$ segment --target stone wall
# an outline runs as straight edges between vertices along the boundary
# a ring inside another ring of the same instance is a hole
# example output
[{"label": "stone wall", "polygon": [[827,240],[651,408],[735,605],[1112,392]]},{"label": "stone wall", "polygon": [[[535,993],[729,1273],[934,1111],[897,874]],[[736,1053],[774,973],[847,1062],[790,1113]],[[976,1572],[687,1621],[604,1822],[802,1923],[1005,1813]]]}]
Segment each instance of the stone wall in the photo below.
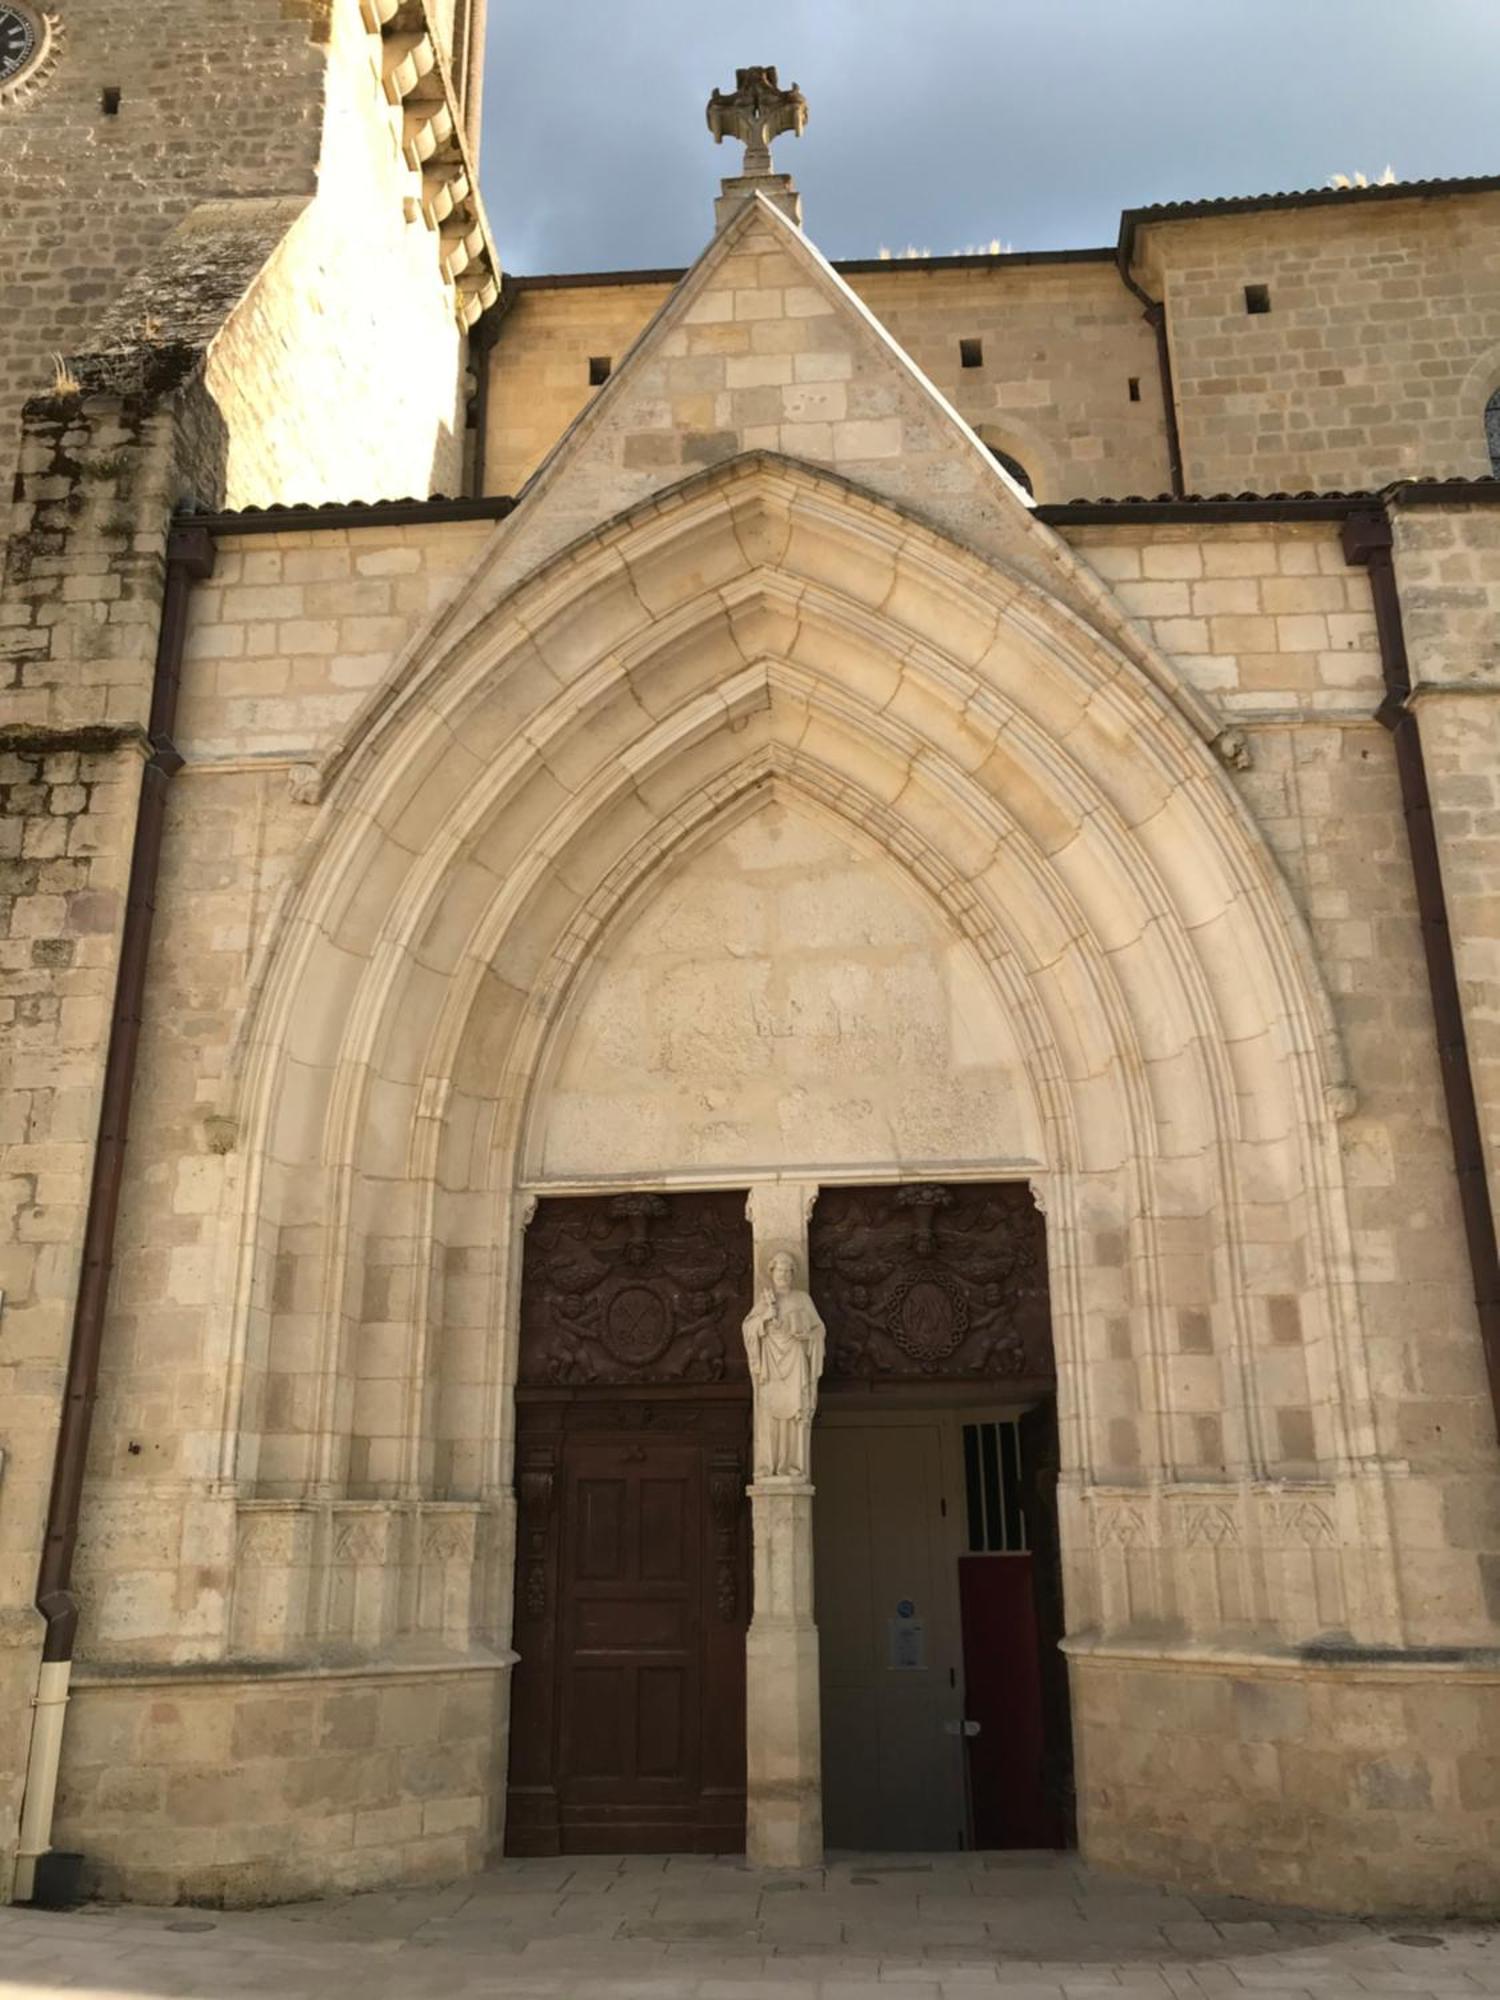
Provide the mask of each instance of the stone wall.
[{"label": "stone wall", "polygon": [[[1165,297],[1182,430],[1186,489],[1201,492],[1371,488],[1401,476],[1489,474],[1484,405],[1500,381],[1500,192],[1403,201],[1379,200],[1151,224],[1140,253],[1150,289]],[[1247,311],[1246,285],[1267,287],[1269,311]]]},{"label": "stone wall", "polygon": [[414,1886],[451,1881],[481,1866],[494,1845],[495,1770],[504,1773],[506,1749],[503,1673],[493,1666],[452,1664],[445,1671],[326,1669],[195,1678],[137,1673],[110,1678],[78,1671],[70,1704],[66,1777],[58,1802],[56,1842],[86,1850],[94,1893],[146,1903],[177,1903],[189,1882],[193,1902],[231,1907],[354,1891],[395,1881]]},{"label": "stone wall", "polygon": [[[418,1394],[431,1443],[403,1459],[422,1265],[404,1194],[361,1219],[342,1396],[326,1417],[369,1448],[334,1457],[339,1495],[268,1500],[292,1461],[255,1452],[254,1433],[319,1421],[300,1399],[328,1276],[304,1182],[259,1241],[238,1234],[248,1175],[264,1171],[225,1112],[225,1088],[315,816],[303,774],[453,595],[491,528],[395,528],[226,536],[214,578],[193,593],[180,735],[189,763],[175,780],[141,1079],[156,1114],[132,1150],[80,1568],[87,1636],[66,1759],[59,1837],[85,1846],[111,1891],[232,1901],[457,1872],[490,1850],[501,1779],[509,1520],[481,1507],[483,1555],[427,1541],[460,1465],[481,1465],[495,1440],[464,1436],[454,1398],[483,1427],[489,1378],[465,1358],[466,1322],[486,1323],[495,1294],[466,1249],[478,1212],[453,1235],[428,1319],[434,1371]],[[1407,1664],[1391,1700],[1371,1664],[1298,1663],[1318,1637],[1378,1626],[1422,1646],[1471,1647],[1493,1629],[1484,1558],[1500,1540],[1491,1500],[1493,1451],[1454,1203],[1388,737],[1372,720],[1379,689],[1364,571],[1345,570],[1332,525],[1076,529],[1073,543],[1251,746],[1236,783],[1285,872],[1330,984],[1355,1100],[1340,1127],[1385,1530],[1329,1452],[1329,1438],[1360,1417],[1326,1364],[1326,1332],[1274,1235],[1254,1244],[1252,1280],[1266,1313],[1254,1360],[1274,1475],[1257,1485],[1239,1475],[1228,1360],[1204,1313],[1184,1303],[1158,1347],[1117,1243],[1090,1237],[1080,1268],[1119,1311],[1090,1328],[1087,1486],[1064,1497],[1086,1842],[1095,1857],[1264,1894],[1357,1907],[1478,1903],[1485,1891],[1471,1864],[1493,1816],[1479,1736],[1493,1690],[1471,1671]],[[994,1152],[1003,1110],[959,1144],[942,1076],[980,1051],[1004,1096],[1008,1024],[956,974],[876,1033],[916,958],[937,960],[943,923],[843,835],[776,804],[705,848],[617,925],[560,1032],[532,1116],[535,1174],[640,1174],[646,1155],[588,1152],[589,1127],[711,1175],[793,1142],[801,1117],[818,1175],[915,1158],[928,1068],[948,1156]],[[278,1322],[261,1385],[238,1375],[231,1301],[247,1254],[259,1311]],[[744,1070],[767,1031],[766,1118],[736,1138],[713,1074]],[[674,1016],[659,991],[684,969],[716,1002]],[[467,1656],[473,1675],[457,1721],[431,1690]],[[757,984],[756,926],[774,941],[785,997]],[[1177,1230],[1178,1298],[1192,1294],[1201,1245]],[[1380,1532],[1394,1537],[1397,1603],[1380,1610]],[[1231,1672],[1193,1653],[1229,1633],[1247,1654]],[[877,1103],[885,1073],[917,1085],[916,1108]],[[1338,1868],[1326,1861],[1354,1817],[1372,1836]],[[1110,1654],[1142,1620],[1184,1636]],[[1159,1379],[1178,1414],[1164,1436],[1149,1397]],[[776,861],[784,829],[817,849]],[[1013,1151],[1041,1150],[1026,1113]]]},{"label": "stone wall", "polygon": [[224,498],[230,507],[463,492],[465,338],[439,264],[438,242],[412,197],[420,182],[401,153],[403,111],[386,106],[375,76],[380,44],[366,32],[357,4],[343,0],[330,13],[325,123],[318,169],[318,197],[289,231],[208,349],[206,379],[230,435]]},{"label": "stone wall", "polygon": [[[900,262],[848,271],[848,282],[934,383],[986,440],[1024,464],[1042,500],[1164,490],[1169,478],[1155,340],[1110,259],[1040,261],[1000,258],[971,268],[934,270]],[[619,360],[671,290],[670,282],[556,285],[543,280],[515,291],[488,359],[490,394],[485,484],[492,493],[515,493],[589,398],[589,359]],[[980,340],[980,365],[964,367],[958,343]]]},{"label": "stone wall", "polygon": [[1171,1671],[1145,1654],[1113,1660],[1074,1656],[1072,1674],[1081,1837],[1085,1853],[1100,1865],[1192,1887],[1215,1880],[1230,1894],[1391,1917],[1403,1911],[1492,1916],[1496,1886],[1489,1863],[1500,1826],[1500,1670],[1435,1667],[1422,1677],[1376,1664],[1341,1666],[1312,1658],[1284,1664],[1177,1662]]},{"label": "stone wall", "polygon": [[946,1166],[1005,1161],[1012,1171],[1039,1164],[1044,1150],[1039,1118],[1010,1025],[981,969],[903,877],[835,824],[782,804],[766,804],[684,864],[605,939],[573,1020],[560,1030],[556,1069],[533,1114],[529,1176],[550,1181],[655,1177],[668,1160],[677,1174],[716,1179],[838,1163],[855,1173],[898,1157],[912,1175],[940,1176]]},{"label": "stone wall", "polygon": [[[1372,201],[1144,223],[1137,233],[1137,273],[1151,296],[1166,300],[1187,492],[1365,489],[1401,476],[1489,474],[1483,411],[1500,373],[1500,194],[1460,194],[1405,202]],[[919,262],[848,267],[851,286],[983,438],[1025,464],[1042,501],[1166,492],[1170,478],[1155,339],[1107,253],[1058,259],[999,256],[959,269]],[[588,359],[619,358],[669,293],[670,281],[644,274],[638,283],[538,279],[514,292],[492,353],[486,486],[492,492],[516,492],[589,396]],[[1245,286],[1267,286],[1270,312],[1247,312]],[[981,365],[962,366],[959,340],[980,340]]]},{"label": "stone wall", "polygon": [[[1493,1551],[1500,1549],[1500,1469],[1461,1229],[1412,876],[1390,736],[1374,717],[1383,689],[1366,571],[1344,564],[1337,524],[1245,524],[1229,528],[1078,529],[1070,537],[1184,670],[1243,729],[1249,760],[1235,782],[1291,887],[1327,978],[1349,1067],[1352,1107],[1340,1127],[1361,1309],[1370,1354],[1376,1450],[1391,1472],[1389,1517],[1401,1560],[1412,1642],[1471,1644],[1500,1618]],[[1444,547],[1453,539],[1444,515],[1402,515],[1403,532]],[[1487,906],[1456,911],[1461,953],[1490,928]],[[1285,1365],[1303,1337],[1293,1312],[1272,1335]],[[1294,1375],[1279,1423],[1294,1435],[1306,1385]],[[1129,1596],[1121,1555],[1120,1602]]]},{"label": "stone wall", "polygon": [[[7,303],[0,336],[0,458],[7,489],[23,401],[50,388],[54,355],[77,351],[125,282],[145,266],[168,233],[210,191],[247,197],[312,194],[320,149],[329,11],[324,0],[248,0],[232,9],[195,0],[148,0],[125,11],[108,0],[68,0],[60,58],[40,88],[5,107],[6,143],[0,166],[0,202],[7,224],[0,236],[0,291]],[[121,92],[114,115],[102,108],[105,86]]]},{"label": "stone wall", "polygon": [[0,1269],[6,1304],[0,1363],[0,1678],[0,1895],[8,1886],[41,1634],[32,1606],[77,1279],[141,770],[163,579],[168,511],[188,465],[215,473],[222,447],[209,405],[191,398],[171,409],[104,396],[69,399],[35,410],[22,450],[19,489],[0,597],[0,653],[5,683],[3,875],[0,999],[7,1025],[0,1042],[0,1182],[6,1194]]},{"label": "stone wall", "polygon": [[[252,0],[233,15],[197,0],[158,0],[127,15],[93,0],[67,8],[59,60],[38,87],[5,108],[9,142],[0,181],[8,224],[0,250],[0,285],[9,306],[0,337],[0,458],[10,467],[23,400],[49,388],[56,358],[126,354],[179,342],[208,347],[207,376],[231,443],[219,498],[233,505],[459,491],[462,475],[463,338],[440,266],[437,233],[421,216],[421,180],[402,157],[403,113],[380,89],[381,40],[368,32],[357,0]],[[100,103],[105,84],[121,93],[114,114]]]}]

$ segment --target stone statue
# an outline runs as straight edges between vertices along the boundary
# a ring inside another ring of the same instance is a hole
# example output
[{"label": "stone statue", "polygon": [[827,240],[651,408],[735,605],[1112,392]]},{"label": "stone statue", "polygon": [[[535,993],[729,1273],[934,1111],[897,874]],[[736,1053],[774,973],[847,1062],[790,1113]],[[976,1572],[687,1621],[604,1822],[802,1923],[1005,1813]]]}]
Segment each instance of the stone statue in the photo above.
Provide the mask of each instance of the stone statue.
[{"label": "stone statue", "polygon": [[730,94],[714,89],[707,106],[707,122],[717,144],[727,137],[739,139],[746,147],[742,172],[745,177],[768,176],[772,173],[770,143],[778,134],[789,131],[800,137],[809,117],[806,100],[795,83],[784,91],[779,85],[775,66],[736,69],[736,90]]},{"label": "stone statue", "polygon": [[755,1479],[780,1478],[806,1480],[809,1476],[809,1435],[825,1353],[825,1325],[808,1293],[796,1287],[797,1263],[790,1251],[776,1251],[769,1264],[770,1283],[742,1323],[754,1393],[755,1444],[754,1465]]}]

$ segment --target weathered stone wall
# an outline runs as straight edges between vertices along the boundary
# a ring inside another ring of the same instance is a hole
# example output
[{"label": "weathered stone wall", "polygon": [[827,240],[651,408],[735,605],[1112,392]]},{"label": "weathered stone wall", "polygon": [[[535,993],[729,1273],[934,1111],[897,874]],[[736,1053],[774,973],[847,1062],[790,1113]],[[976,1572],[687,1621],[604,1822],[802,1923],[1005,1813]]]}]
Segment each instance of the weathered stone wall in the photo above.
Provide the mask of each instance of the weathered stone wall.
[{"label": "weathered stone wall", "polygon": [[75,1291],[148,714],[169,509],[193,466],[215,480],[223,447],[209,405],[194,397],[164,411],[141,401],[68,399],[35,412],[22,451],[19,495],[0,596],[0,655],[5,679],[0,993],[8,1024],[0,1042],[0,1183],[6,1191],[0,1269],[6,1297],[5,1336],[0,1348],[0,1797],[0,1895],[8,1887],[40,1637],[33,1601]]},{"label": "weathered stone wall", "polygon": [[[1138,232],[1138,273],[1153,297],[1165,297],[1188,492],[1372,488],[1400,476],[1488,474],[1483,407],[1500,380],[1500,194],[1460,195],[1403,202],[1369,202],[1151,223]],[[850,284],[980,435],[1027,466],[1041,500],[1165,492],[1170,474],[1155,339],[1110,259],[1034,263],[1002,256],[969,270],[900,263],[849,272]],[[487,489],[514,493],[588,398],[588,358],[619,358],[669,293],[670,283],[594,284],[538,282],[515,293],[492,353]],[[1245,285],[1268,285],[1271,311],[1247,313]],[[982,366],[961,366],[958,341],[981,339]]]},{"label": "weathered stone wall", "polygon": [[[1160,491],[1167,485],[1167,458],[1155,340],[1110,260],[1037,262],[1001,258],[977,269],[931,270],[894,261],[877,272],[850,271],[848,283],[981,436],[1025,465],[1042,500]],[[547,286],[544,282],[516,291],[489,356],[490,394],[485,486],[495,493],[516,492],[589,397],[589,359],[618,360],[671,291],[670,283]],[[751,354],[750,329],[727,332],[721,352]],[[981,341],[981,366],[962,366],[959,341]]]},{"label": "weathered stone wall", "polygon": [[797,1172],[838,1160],[854,1171],[899,1158],[913,1177],[996,1162],[1041,1162],[1041,1129],[1012,1029],[979,966],[900,875],[833,825],[779,803],[765,806],[678,869],[605,940],[575,1019],[561,1031],[556,1073],[534,1112],[528,1174],[539,1179],[596,1183],[602,1174],[652,1178],[666,1159],[680,1172],[709,1176]]},{"label": "weathered stone wall", "polygon": [[[1500,193],[1480,193],[1400,202],[1381,200],[1152,224],[1142,250],[1148,285],[1165,298],[1182,432],[1187,491],[1368,489],[1402,476],[1488,474],[1483,409],[1500,379]],[[1247,312],[1245,286],[1267,286],[1270,311]]]},{"label": "weathered stone wall", "polygon": [[[221,1491],[224,1399],[233,1371],[220,1304],[242,1172],[233,1137],[213,1115],[268,923],[314,815],[288,782],[301,760],[339,731],[420,619],[440,605],[488,528],[482,524],[228,539],[192,603],[177,737],[188,761],[172,783],[135,1101],[152,1109],[134,1124],[90,1459],[89,1494],[75,1577],[84,1623],[57,1839],[80,1838],[106,1891],[170,1900],[188,1880],[208,1900],[246,1901],[393,1879],[439,1879],[477,1866],[493,1843],[492,1804],[504,1772],[503,1658],[483,1645],[509,1589],[507,1536],[487,1509],[434,1506],[241,1508]],[[15,823],[30,863],[15,917],[14,1145],[4,1163],[16,1202],[5,1250],[9,1379],[0,1378],[4,1570],[5,1753],[7,1846],[11,1846],[40,1628],[30,1608],[46,1494],[134,807],[135,752],[55,764],[55,783],[12,799],[37,810]],[[132,659],[111,713],[147,698],[150,653]],[[42,617],[64,586],[44,558],[35,598]],[[34,714],[71,712],[54,668]],[[60,419],[59,446],[88,464],[81,427]],[[354,1651],[362,1664],[352,1677],[316,1665]],[[185,1662],[218,1671],[212,1683],[180,1679]],[[118,466],[99,504],[120,507]],[[101,432],[106,452],[126,437],[117,424]],[[153,1661],[179,1679],[140,1678]]]},{"label": "weathered stone wall", "polygon": [[[1353,1086],[1353,1109],[1340,1126],[1362,1319],[1370,1352],[1377,1449],[1390,1474],[1390,1521],[1405,1578],[1412,1643],[1491,1644],[1500,1613],[1500,1466],[1461,1228],[1411,868],[1390,736],[1374,717],[1383,689],[1366,571],[1345,566],[1336,525],[1246,524],[1228,528],[1078,529],[1069,536],[1192,679],[1245,731],[1250,765],[1235,780],[1294,892],[1330,987]],[[1462,953],[1493,929],[1486,905],[1455,912]],[[1403,530],[1448,545],[1446,514],[1402,516]],[[1303,1337],[1293,1311],[1273,1333],[1285,1365]],[[1305,1382],[1296,1380],[1276,1421],[1294,1434]]]},{"label": "weathered stone wall", "polygon": [[421,185],[400,152],[403,110],[386,106],[375,77],[380,43],[366,32],[355,0],[340,0],[330,14],[325,120],[316,199],[292,227],[210,346],[205,377],[230,436],[224,501],[233,506],[462,492],[465,338],[455,315],[453,289],[442,280],[436,234],[414,210],[413,188]]},{"label": "weathered stone wall", "polygon": [[493,1847],[495,1769],[505,1769],[504,1677],[495,1667],[454,1664],[441,1673],[326,1669],[190,1680],[146,1673],[112,1679],[79,1671],[70,1704],[67,1775],[58,1805],[57,1840],[86,1849],[97,1893],[149,1903],[178,1902],[186,1879],[196,1902],[232,1907],[361,1889],[395,1881],[413,1885],[450,1881],[481,1866]]},{"label": "weathered stone wall", "polygon": [[[247,0],[233,8],[201,5],[198,0],[149,0],[125,10],[108,0],[68,0],[60,59],[39,88],[5,107],[6,141],[0,161],[0,292],[7,305],[0,327],[0,461],[7,490],[23,400],[49,389],[53,355],[77,350],[125,282],[144,266],[169,232],[206,195],[309,195],[313,193],[322,132],[329,9],[326,0]],[[107,115],[100,98],[105,86],[120,90],[119,111]]]},{"label": "weathered stone wall", "polygon": [[[1035,1175],[1046,1201],[1061,1390],[1064,1542],[1091,1851],[1204,1880],[1351,1905],[1448,1900],[1429,1854],[1457,1857],[1458,1899],[1493,1890],[1491,1773],[1467,1760],[1490,1697],[1500,1499],[1389,741],[1373,719],[1380,688],[1366,573],[1346,570],[1332,525],[1046,530],[801,240],[752,207],[519,510],[503,523],[224,535],[215,576],[194,593],[137,1093],[153,1114],[131,1141],[78,1571],[83,1634],[59,1825],[120,1893],[238,1899],[452,1871],[493,1843],[503,1771],[516,1271],[528,1193],[606,1176],[890,1173],[963,1164]],[[224,479],[223,406],[189,388],[166,406],[101,398],[38,412],[5,612],[23,722],[114,727],[118,737],[47,741],[52,790],[26,789],[15,977],[28,1099],[14,1164],[21,1410],[28,1429],[1,1494],[19,1691],[36,1659],[29,1598],[68,1320],[117,927],[119,887],[171,500]],[[1450,583],[1471,657],[1488,629],[1487,541],[1413,541],[1418,621]],[[1307,1751],[1326,1759],[1317,1840],[1293,1828],[1279,1774]],[[774,860],[773,824],[814,831],[795,865]],[[1376,1712],[1353,1683],[1379,1667],[1402,1693]],[[1302,1704],[1223,1692],[1293,1678]],[[484,1688],[445,1722],[455,1672]],[[1476,871],[1463,923],[1492,930]]]},{"label": "weathered stone wall", "polygon": [[[0,458],[11,465],[22,400],[49,387],[54,358],[181,343],[208,347],[207,378],[230,438],[221,499],[233,505],[459,491],[462,474],[463,339],[440,267],[437,238],[413,197],[422,184],[401,156],[402,108],[389,106],[380,86],[381,41],[367,32],[357,0],[255,0],[234,12],[170,0],[128,13],[88,0],[68,8],[60,60],[37,89],[6,108],[8,140],[0,184],[8,224],[0,248],[0,287],[8,306],[0,337]],[[104,84],[121,91],[115,115],[100,107]]]},{"label": "weathered stone wall", "polygon": [[[492,528],[478,521],[439,527],[308,529],[221,540],[214,573],[192,596],[177,739],[189,762],[182,779],[209,811],[224,806],[233,821],[257,818],[265,811],[243,787],[268,787],[267,800],[301,837],[309,809],[293,805],[287,790],[286,770],[333,738],[385,676],[422,616],[434,613],[452,594]],[[181,849],[169,849],[167,866],[191,868],[195,849],[190,836]]]},{"label": "weathered stone wall", "polygon": [[1418,1679],[1403,1670],[1311,1659],[1269,1668],[1262,1663],[1182,1663],[1172,1672],[1145,1658],[1074,1659],[1072,1677],[1081,1837],[1085,1852],[1101,1865],[1191,1886],[1212,1879],[1238,1895],[1389,1916],[1405,1910],[1493,1915],[1495,1893],[1491,1857],[1500,1820],[1500,1672],[1436,1667]]}]

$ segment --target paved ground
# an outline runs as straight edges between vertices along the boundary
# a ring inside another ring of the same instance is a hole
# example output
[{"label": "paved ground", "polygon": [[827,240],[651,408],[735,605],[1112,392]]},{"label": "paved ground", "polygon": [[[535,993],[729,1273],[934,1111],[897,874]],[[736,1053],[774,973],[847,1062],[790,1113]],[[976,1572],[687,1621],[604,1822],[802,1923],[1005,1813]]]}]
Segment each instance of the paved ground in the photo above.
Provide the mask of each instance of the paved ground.
[{"label": "paved ground", "polygon": [[0,2000],[59,1994],[82,2000],[274,1996],[274,2000],[754,2000],[1247,2000],[1447,2000],[1500,1993],[1500,1928],[1338,1922],[1222,1899],[1193,1899],[1091,1873],[1070,1856],[881,1856],[839,1861],[802,1875],[756,1876],[735,1860],[638,1858],[516,1862],[446,1890],[366,1895],[246,1913],[96,1907],[62,1915],[0,1908]]}]

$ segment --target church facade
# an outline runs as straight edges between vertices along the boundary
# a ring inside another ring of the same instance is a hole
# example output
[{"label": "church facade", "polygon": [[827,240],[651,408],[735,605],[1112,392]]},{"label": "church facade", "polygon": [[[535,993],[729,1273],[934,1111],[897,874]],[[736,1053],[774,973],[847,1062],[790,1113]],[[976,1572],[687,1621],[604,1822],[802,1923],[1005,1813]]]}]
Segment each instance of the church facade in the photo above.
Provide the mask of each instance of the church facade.
[{"label": "church facade", "polygon": [[[700,1850],[798,1868],[832,1848],[1061,1847],[1134,1874],[1340,1910],[1480,1911],[1500,1902],[1500,1279],[1492,1204],[1499,1136],[1500,176],[1132,209],[1109,250],[830,264],[769,144],[807,119],[800,93],[753,69],[709,102],[713,135],[745,143],[691,269],[504,279],[476,189],[480,0],[246,0],[253,63],[199,0],[146,10],[212,88],[168,94],[141,32],[100,0],[0,0],[0,170],[8,177],[0,395],[12,481],[0,622],[6,895],[0,1264],[0,1890],[46,1901],[70,1875],[111,1896],[236,1903],[450,1877],[524,1853]],[[98,220],[60,262],[62,198]]]}]

